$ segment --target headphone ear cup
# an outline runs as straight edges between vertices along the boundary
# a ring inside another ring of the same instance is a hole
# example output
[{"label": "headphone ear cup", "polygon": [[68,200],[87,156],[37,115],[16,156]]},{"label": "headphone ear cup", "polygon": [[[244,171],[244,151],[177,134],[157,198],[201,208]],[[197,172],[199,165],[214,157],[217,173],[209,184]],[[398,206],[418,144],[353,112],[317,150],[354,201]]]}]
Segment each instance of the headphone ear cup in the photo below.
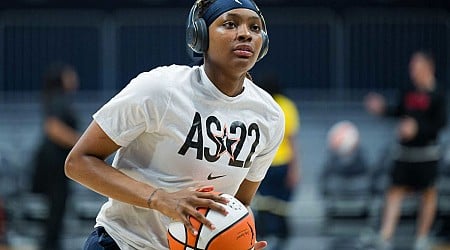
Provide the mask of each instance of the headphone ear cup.
[{"label": "headphone ear cup", "polygon": [[195,52],[200,54],[206,52],[208,45],[209,41],[208,36],[208,30],[205,23],[204,19],[200,18],[194,21],[187,26],[186,33],[186,42],[189,47]]},{"label": "headphone ear cup", "polygon": [[189,15],[187,24],[186,33],[186,44],[195,52],[200,54],[207,51],[208,45],[209,41],[208,36],[208,30],[205,22],[203,18],[199,18],[192,20],[193,15],[195,15],[195,8],[194,6]]},{"label": "headphone ear cup", "polygon": [[194,21],[194,24],[196,28],[196,34],[197,38],[196,39],[196,43],[194,47],[194,51],[198,53],[203,53],[207,51],[209,45],[208,28],[203,18],[199,18]]},{"label": "headphone ear cup", "polygon": [[191,23],[187,25],[186,32],[186,43],[190,49],[194,50],[195,52],[194,48],[197,42],[197,33],[195,28],[193,24]]},{"label": "headphone ear cup", "polygon": [[266,32],[264,31],[261,32],[262,38],[262,44],[260,52],[258,56],[258,57],[257,61],[261,60],[267,53],[269,48],[269,38]]}]

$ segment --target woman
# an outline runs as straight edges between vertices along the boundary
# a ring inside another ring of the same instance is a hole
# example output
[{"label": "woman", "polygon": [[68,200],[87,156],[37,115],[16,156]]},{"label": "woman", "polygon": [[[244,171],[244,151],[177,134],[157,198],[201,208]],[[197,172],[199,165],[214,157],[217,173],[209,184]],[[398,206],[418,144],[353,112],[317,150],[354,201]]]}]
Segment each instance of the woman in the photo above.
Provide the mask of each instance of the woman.
[{"label": "woman", "polygon": [[45,224],[45,237],[42,248],[47,250],[56,249],[61,249],[60,244],[60,235],[62,230],[66,201],[69,190],[69,182],[64,173],[64,165],[66,157],[71,149],[75,144],[79,137],[79,133],[77,130],[78,122],[78,118],[75,111],[72,106],[71,97],[75,92],[79,86],[78,75],[76,71],[72,66],[61,63],[55,63],[50,65],[44,74],[44,82],[42,99],[44,116],[43,121],[43,138],[36,152],[35,159],[36,164],[33,175],[33,184],[32,191],[36,193],[42,193],[48,197],[49,205],[49,216]]},{"label": "woman", "polygon": [[[187,32],[188,45],[198,53],[203,53],[204,65],[191,67],[175,65],[157,68],[139,75],[93,115],[94,119],[66,159],[66,175],[110,199],[103,205],[97,217],[96,230],[88,237],[84,249],[134,249],[167,249],[166,230],[172,220],[182,221],[189,230],[196,233],[188,219],[191,215],[210,228],[214,228],[213,224],[196,211],[196,207],[208,207],[226,214],[220,203],[227,203],[225,199],[209,191],[213,190],[234,195],[244,204],[249,205],[275,154],[283,136],[284,118],[280,108],[267,93],[255,85],[248,77],[248,72],[267,50],[267,39],[263,18],[255,4],[249,0],[231,1],[227,0],[207,1],[201,0],[196,2],[191,10]],[[104,160],[114,152],[115,157],[111,167]],[[255,244],[255,249],[263,249],[267,244],[264,240]]]},{"label": "woman", "polygon": [[391,171],[391,184],[387,191],[384,211],[380,234],[380,244],[386,249],[390,249],[392,239],[401,214],[401,205],[405,196],[412,192],[420,192],[421,199],[414,248],[416,250],[428,249],[430,244],[428,237],[436,214],[438,195],[436,184],[438,176],[438,165],[441,155],[438,139],[441,131],[445,128],[447,121],[446,103],[444,93],[438,86],[435,74],[435,66],[433,57],[429,53],[422,51],[417,51],[412,55],[409,65],[409,70],[412,86],[402,92],[396,106],[388,106],[383,96],[373,93],[368,96],[365,103],[368,111],[374,115],[398,117],[399,121],[396,132],[398,137],[396,149],[392,151],[394,161],[394,165]]}]

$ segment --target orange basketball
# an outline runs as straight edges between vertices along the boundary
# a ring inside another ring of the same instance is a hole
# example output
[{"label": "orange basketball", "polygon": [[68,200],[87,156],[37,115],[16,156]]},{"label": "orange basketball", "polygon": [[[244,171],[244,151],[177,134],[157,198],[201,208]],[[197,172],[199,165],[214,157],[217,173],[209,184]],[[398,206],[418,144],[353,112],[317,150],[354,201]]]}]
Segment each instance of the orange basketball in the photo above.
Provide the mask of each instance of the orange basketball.
[{"label": "orange basketball", "polygon": [[191,223],[198,230],[198,235],[196,236],[186,229],[183,223],[179,222],[174,222],[169,225],[167,236],[170,250],[247,250],[252,249],[256,240],[256,234],[254,220],[246,207],[238,200],[235,197],[228,194],[219,194],[229,200],[228,204],[223,205],[227,210],[229,214],[225,215],[207,208],[198,208],[197,210],[203,214],[215,225],[216,229],[212,230],[202,224],[192,216],[190,219]]}]

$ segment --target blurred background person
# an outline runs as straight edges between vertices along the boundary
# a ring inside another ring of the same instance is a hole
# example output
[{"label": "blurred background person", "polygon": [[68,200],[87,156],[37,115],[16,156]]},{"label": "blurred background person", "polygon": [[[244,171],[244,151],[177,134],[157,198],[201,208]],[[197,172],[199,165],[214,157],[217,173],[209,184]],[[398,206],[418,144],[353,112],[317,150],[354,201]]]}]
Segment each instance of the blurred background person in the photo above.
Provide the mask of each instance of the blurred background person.
[{"label": "blurred background person", "polygon": [[77,129],[78,123],[78,118],[72,104],[73,95],[79,87],[79,80],[77,72],[71,65],[63,63],[54,63],[48,67],[43,76],[42,102],[43,122],[43,135],[36,151],[34,163],[35,163],[32,176],[32,192],[43,194],[48,198],[49,212],[44,225],[45,235],[40,249],[45,250],[62,250],[60,237],[63,233],[64,227],[64,217],[66,205],[66,200],[69,193],[69,180],[64,173],[64,167],[65,159],[71,148],[74,146],[80,135]]},{"label": "blurred background person", "polygon": [[255,220],[258,234],[260,238],[275,237],[276,239],[273,244],[269,245],[269,249],[284,249],[286,241],[291,234],[291,230],[288,218],[289,214],[289,206],[300,179],[300,164],[298,155],[297,136],[300,125],[299,113],[296,106],[295,102],[282,93],[278,79],[275,75],[263,77],[260,85],[270,94],[280,106],[284,113],[285,117],[285,132],[283,140],[271,165],[264,180],[261,183],[256,196],[254,206],[257,211]]},{"label": "blurred background person", "polygon": [[416,238],[413,249],[429,249],[429,241],[428,236],[434,220],[436,212],[438,195],[435,183],[438,172],[438,162],[441,158],[438,139],[439,134],[446,125],[447,117],[445,97],[438,87],[435,75],[435,64],[431,55],[421,50],[413,54],[410,60],[409,67],[410,78],[413,86],[403,91],[395,106],[388,106],[383,96],[373,93],[369,94],[365,100],[365,106],[370,113],[375,115],[392,116],[399,118],[396,133],[398,137],[398,145],[394,153],[394,165],[391,171],[391,184],[387,191],[384,211],[380,233],[380,242],[381,248],[390,249],[392,245],[391,241],[401,213],[401,204],[405,196],[411,192],[420,192],[421,198],[417,227]]},{"label": "blurred background person", "polygon": [[319,188],[324,198],[325,206],[326,223],[329,224],[330,220],[334,218],[345,217],[362,217],[367,216],[370,196],[370,168],[361,141],[360,133],[358,127],[352,122],[348,120],[342,120],[333,124],[327,134],[327,152],[319,180]]}]

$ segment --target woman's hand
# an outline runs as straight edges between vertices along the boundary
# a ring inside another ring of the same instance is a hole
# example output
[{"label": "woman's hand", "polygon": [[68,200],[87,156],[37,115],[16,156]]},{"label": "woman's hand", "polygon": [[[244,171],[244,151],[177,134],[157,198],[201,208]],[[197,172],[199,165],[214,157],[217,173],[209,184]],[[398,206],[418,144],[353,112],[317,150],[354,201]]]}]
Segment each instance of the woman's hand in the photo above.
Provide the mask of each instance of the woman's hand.
[{"label": "woman's hand", "polygon": [[398,128],[398,135],[402,141],[409,141],[413,139],[417,134],[418,130],[418,126],[417,122],[414,118],[408,117],[406,117],[401,119]]},{"label": "woman's hand", "polygon": [[214,189],[209,186],[196,189],[186,189],[171,193],[166,192],[162,190],[157,190],[151,201],[151,208],[157,210],[176,221],[181,221],[185,226],[189,230],[195,235],[198,233],[191,223],[189,219],[192,216],[200,222],[213,230],[215,227],[211,221],[207,220],[205,216],[199,212],[196,208],[203,207],[208,207],[225,215],[227,214],[226,209],[218,203],[226,204],[229,201],[225,198],[220,196],[216,193],[210,192]]},{"label": "woman's hand", "polygon": [[258,250],[266,248],[266,246],[269,244],[265,241],[259,241],[255,243],[254,250]]}]

